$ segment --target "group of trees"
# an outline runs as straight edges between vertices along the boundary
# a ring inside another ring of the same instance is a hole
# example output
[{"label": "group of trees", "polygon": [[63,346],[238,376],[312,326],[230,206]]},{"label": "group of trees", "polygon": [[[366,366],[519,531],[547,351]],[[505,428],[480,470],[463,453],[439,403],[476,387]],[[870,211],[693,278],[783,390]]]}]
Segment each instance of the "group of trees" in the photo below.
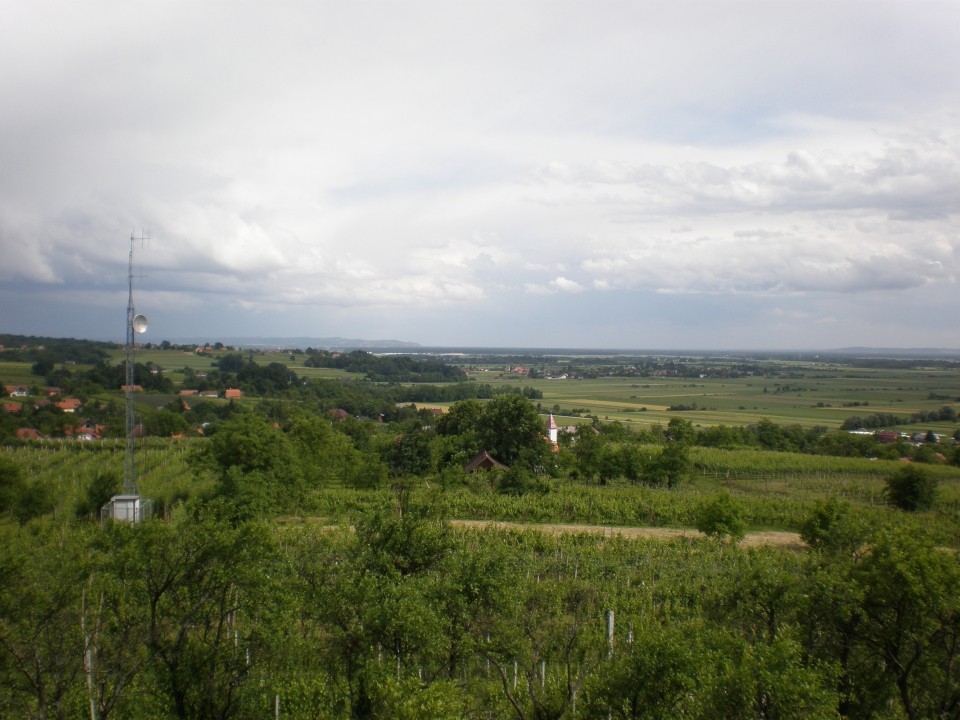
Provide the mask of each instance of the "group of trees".
[{"label": "group of trees", "polygon": [[[847,457],[876,457],[886,459],[909,457],[922,462],[934,461],[935,457],[929,447],[917,448],[906,442],[892,443],[881,443],[872,436],[852,434],[845,429],[831,431],[822,426],[808,427],[797,425],[779,425],[764,417],[758,422],[743,426],[720,425],[697,429],[691,443],[701,446],[730,449],[754,447],[759,449]],[[940,448],[949,461],[960,464],[960,458],[955,447],[945,447]],[[880,423],[881,427],[889,427],[889,423]],[[856,423],[851,427],[864,427]]]},{"label": "group of trees", "polygon": [[466,374],[461,368],[439,360],[413,358],[407,355],[377,355],[360,350],[338,353],[307,348],[304,364],[307,367],[325,367],[342,369],[349,372],[362,373],[369,380],[380,382],[429,383],[459,382],[466,380]]},{"label": "group of trees", "polygon": [[951,406],[944,406],[939,409],[935,410],[917,412],[905,417],[889,413],[878,413],[865,416],[853,416],[843,421],[841,429],[852,430],[860,428],[879,429],[892,427],[900,425],[933,422],[955,422],[957,418],[957,410]]},{"label": "group of trees", "polygon": [[392,502],[354,517],[354,528],[272,527],[256,522],[225,523],[198,506],[164,523],[1,530],[5,549],[0,562],[0,716],[30,718],[187,718],[207,720],[256,717],[309,718],[689,718],[693,719],[944,718],[960,714],[960,673],[954,655],[960,641],[960,569],[954,557],[914,537],[864,525],[847,505],[833,501],[815,507],[805,528],[807,553],[696,541],[641,541],[455,529],[407,491],[399,491]]}]

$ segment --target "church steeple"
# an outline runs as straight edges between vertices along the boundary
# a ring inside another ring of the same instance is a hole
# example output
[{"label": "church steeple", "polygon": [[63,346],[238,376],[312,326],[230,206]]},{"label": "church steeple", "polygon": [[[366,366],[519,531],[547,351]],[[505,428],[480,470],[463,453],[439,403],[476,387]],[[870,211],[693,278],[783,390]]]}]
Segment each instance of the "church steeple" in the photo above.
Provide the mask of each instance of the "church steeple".
[{"label": "church steeple", "polygon": [[553,414],[551,413],[547,424],[548,436],[549,441],[554,445],[557,445],[558,439],[558,427],[555,421]]}]

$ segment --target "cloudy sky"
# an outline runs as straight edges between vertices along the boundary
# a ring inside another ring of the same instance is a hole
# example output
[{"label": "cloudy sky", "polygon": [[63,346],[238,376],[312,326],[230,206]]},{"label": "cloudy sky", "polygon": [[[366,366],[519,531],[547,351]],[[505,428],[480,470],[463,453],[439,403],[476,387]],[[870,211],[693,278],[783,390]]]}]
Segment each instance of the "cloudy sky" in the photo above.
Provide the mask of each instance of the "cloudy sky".
[{"label": "cloudy sky", "polygon": [[417,0],[0,1],[0,332],[123,340],[130,235],[149,234],[149,242],[136,242],[136,308],[151,318],[146,340],[265,336],[390,338],[430,345],[739,349],[826,349],[845,346],[960,347],[956,312],[960,306],[960,2],[799,1]]}]

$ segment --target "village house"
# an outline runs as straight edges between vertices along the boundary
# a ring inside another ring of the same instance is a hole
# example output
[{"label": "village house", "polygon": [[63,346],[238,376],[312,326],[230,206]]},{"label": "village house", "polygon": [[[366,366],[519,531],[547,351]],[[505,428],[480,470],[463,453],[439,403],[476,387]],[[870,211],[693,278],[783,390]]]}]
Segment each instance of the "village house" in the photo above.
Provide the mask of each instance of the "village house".
[{"label": "village house", "polygon": [[480,470],[488,471],[493,470],[509,470],[508,466],[494,459],[485,449],[476,454],[464,467],[464,472],[471,473]]},{"label": "village house", "polygon": [[55,406],[62,411],[66,413],[74,413],[83,405],[79,399],[72,398],[67,398],[54,404]]}]

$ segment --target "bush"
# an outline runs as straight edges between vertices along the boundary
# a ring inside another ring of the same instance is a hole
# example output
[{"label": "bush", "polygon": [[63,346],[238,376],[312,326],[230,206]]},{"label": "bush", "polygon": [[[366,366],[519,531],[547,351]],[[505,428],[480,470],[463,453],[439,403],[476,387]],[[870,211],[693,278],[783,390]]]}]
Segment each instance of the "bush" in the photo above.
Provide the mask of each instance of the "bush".
[{"label": "bush", "polygon": [[938,481],[921,468],[910,463],[902,467],[886,480],[885,495],[889,503],[900,509],[912,512],[931,508],[936,499]]},{"label": "bush", "polygon": [[810,514],[803,522],[800,531],[801,539],[812,549],[828,553],[844,553],[848,555],[855,555],[866,540],[867,529],[862,519],[854,513],[849,503],[831,497],[827,501],[817,500]]},{"label": "bush", "polygon": [[746,522],[743,518],[742,508],[729,493],[724,492],[704,504],[698,511],[695,525],[698,530],[708,536],[723,541],[727,540],[732,544],[739,542],[745,536],[746,528]]}]

